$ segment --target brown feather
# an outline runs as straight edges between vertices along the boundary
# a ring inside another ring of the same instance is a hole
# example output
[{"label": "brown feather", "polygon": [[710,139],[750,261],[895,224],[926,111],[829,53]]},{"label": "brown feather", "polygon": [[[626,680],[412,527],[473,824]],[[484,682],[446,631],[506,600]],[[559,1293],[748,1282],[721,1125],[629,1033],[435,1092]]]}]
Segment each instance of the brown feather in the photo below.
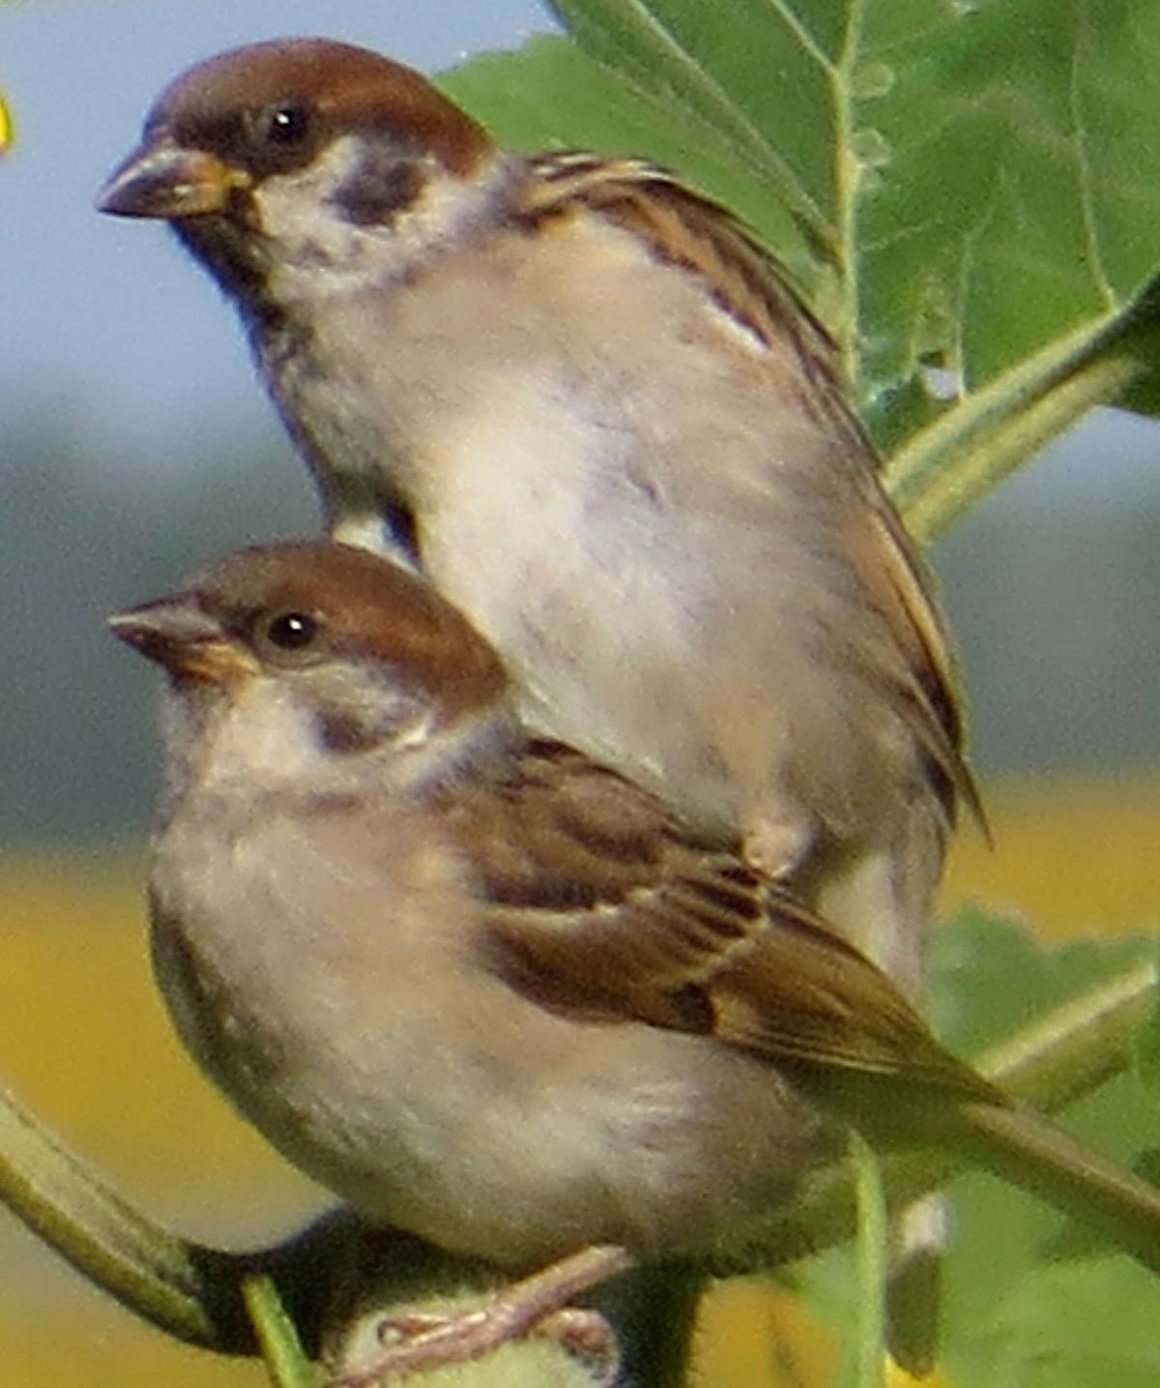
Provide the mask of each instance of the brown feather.
[{"label": "brown feather", "polygon": [[593,1020],[630,1021],[706,1034],[780,1064],[799,1062],[810,1077],[892,1077],[939,1093],[1005,1103],[995,1089],[941,1048],[894,984],[859,952],[727,848],[692,836],[650,795],[556,744],[537,743],[496,777],[457,787],[444,812],[484,893],[488,962],[516,988],[556,1011]]}]

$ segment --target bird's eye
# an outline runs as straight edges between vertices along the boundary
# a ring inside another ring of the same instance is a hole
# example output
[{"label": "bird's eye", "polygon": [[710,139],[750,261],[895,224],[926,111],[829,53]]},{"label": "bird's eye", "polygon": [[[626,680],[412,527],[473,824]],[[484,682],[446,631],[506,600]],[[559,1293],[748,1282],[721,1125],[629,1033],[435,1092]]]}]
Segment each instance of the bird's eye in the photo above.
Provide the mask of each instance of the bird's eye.
[{"label": "bird's eye", "polygon": [[300,103],[284,103],[268,110],[265,114],[264,126],[266,138],[270,143],[285,147],[291,147],[299,145],[305,140],[310,130],[310,112],[307,105]]},{"label": "bird's eye", "polygon": [[265,643],[279,652],[288,653],[303,652],[312,646],[318,634],[320,624],[316,618],[307,613],[296,611],[285,611],[277,614],[267,619],[260,628],[260,635]]}]

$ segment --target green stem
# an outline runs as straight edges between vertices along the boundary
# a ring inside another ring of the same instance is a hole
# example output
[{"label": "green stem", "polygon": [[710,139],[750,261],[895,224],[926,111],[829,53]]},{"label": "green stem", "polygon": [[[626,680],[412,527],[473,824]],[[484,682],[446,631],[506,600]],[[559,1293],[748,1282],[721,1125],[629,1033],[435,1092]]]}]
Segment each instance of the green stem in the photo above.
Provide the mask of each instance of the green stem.
[{"label": "green stem", "polygon": [[1043,1015],[1011,1037],[989,1048],[977,1062],[977,1068],[1030,1106],[1050,1113],[1067,1106],[1131,1066],[1134,1038],[1154,1008],[1160,975],[1156,958],[1145,958],[1130,968]]},{"label": "green stem", "polygon": [[854,1339],[855,1365],[853,1380],[855,1388],[883,1388],[886,1336],[885,1318],[887,1263],[887,1208],[879,1161],[871,1147],[852,1129],[849,1134],[849,1162],[853,1173],[857,1211],[857,1229],[855,1252],[858,1277],[857,1322]]},{"label": "green stem", "polygon": [[318,1388],[319,1380],[301,1345],[295,1325],[287,1313],[274,1281],[267,1274],[253,1274],[243,1280],[243,1296],[273,1388]]},{"label": "green stem", "polygon": [[196,1247],[148,1220],[113,1191],[8,1094],[0,1090],[0,1198],[23,1222],[89,1279],[132,1310],[176,1337],[197,1344],[215,1346],[222,1335],[215,1321],[215,1306]]},{"label": "green stem", "polygon": [[996,377],[951,408],[914,437],[887,462],[886,480],[911,532],[920,544],[929,544],[959,516],[973,507],[1006,477],[1095,406],[1113,402],[1151,368],[1155,358],[1158,331],[1145,301],[1080,329]]}]

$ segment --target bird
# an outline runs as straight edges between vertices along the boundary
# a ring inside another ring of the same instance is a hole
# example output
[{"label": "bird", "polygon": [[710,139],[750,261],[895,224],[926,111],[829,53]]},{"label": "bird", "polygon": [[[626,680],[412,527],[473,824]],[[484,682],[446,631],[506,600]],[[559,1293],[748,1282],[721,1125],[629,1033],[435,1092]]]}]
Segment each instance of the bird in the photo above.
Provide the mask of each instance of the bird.
[{"label": "bird", "polygon": [[959,804],[982,814],[966,761],[955,663],[932,577],[885,492],[878,455],[847,399],[837,349],[778,261],[727,211],[649,162],[576,151],[510,152],[417,72],[371,51],[319,37],[257,42],[208,59],[179,77],[152,106],[140,143],[103,186],[98,206],[115,215],[164,219],[239,310],[260,376],[314,477],[330,534],[422,571],[502,654],[525,722],[650,788],[709,833],[741,828],[748,858],[868,953],[917,998],[926,928]]},{"label": "bird", "polygon": [[1153,1267],[1160,1267],[1160,1194],[1023,1108],[940,1045],[901,989],[865,955],[746,858],[740,834],[710,832],[619,771],[523,725],[514,686],[494,648],[422,578],[365,549],[314,538],[253,547],[211,564],[179,591],[112,616],[113,634],[168,672],[163,723],[165,780],[148,872],[155,975],[182,1041],[210,1078],[289,1160],[370,1218],[512,1273],[494,1308],[389,1345],[369,1376],[473,1356],[532,1328],[591,1285],[643,1261],[684,1260],[712,1267],[742,1265],[812,1166],[841,1150],[848,1124],[882,1147],[946,1145],[1087,1220]]}]

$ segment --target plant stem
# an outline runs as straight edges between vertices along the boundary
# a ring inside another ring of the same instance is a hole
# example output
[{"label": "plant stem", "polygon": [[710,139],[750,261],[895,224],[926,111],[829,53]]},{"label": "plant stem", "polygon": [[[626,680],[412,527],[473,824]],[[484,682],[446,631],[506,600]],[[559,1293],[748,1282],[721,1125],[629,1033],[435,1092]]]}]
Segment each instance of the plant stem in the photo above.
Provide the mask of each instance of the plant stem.
[{"label": "plant stem", "polygon": [[849,1163],[854,1177],[857,1211],[856,1262],[858,1278],[857,1321],[854,1338],[855,1364],[853,1382],[856,1388],[882,1388],[886,1351],[885,1307],[887,1264],[887,1208],[878,1158],[863,1138],[852,1129],[849,1134]]},{"label": "plant stem", "polygon": [[318,1388],[318,1378],[313,1367],[303,1351],[295,1325],[287,1313],[274,1281],[266,1274],[252,1274],[243,1280],[243,1296],[273,1388]]},{"label": "plant stem", "polygon": [[1097,405],[1113,403],[1132,384],[1153,368],[1159,332],[1147,297],[1141,303],[1084,326],[998,376],[947,410],[902,447],[886,464],[886,481],[912,535],[926,546],[1010,474]]}]

